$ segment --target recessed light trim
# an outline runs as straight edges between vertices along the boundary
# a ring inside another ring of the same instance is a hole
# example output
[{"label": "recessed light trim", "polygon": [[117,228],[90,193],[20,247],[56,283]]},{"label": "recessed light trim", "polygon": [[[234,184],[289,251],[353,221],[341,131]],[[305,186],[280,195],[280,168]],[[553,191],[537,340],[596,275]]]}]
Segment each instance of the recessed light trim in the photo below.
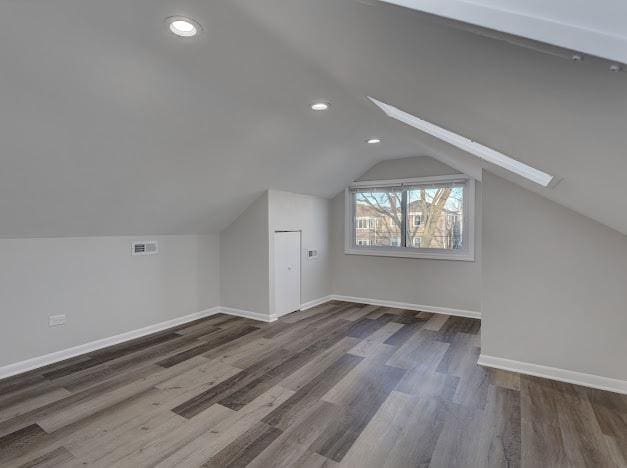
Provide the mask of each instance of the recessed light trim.
[{"label": "recessed light trim", "polygon": [[382,139],[380,138],[371,138],[365,141],[369,144],[378,144],[382,143]]},{"label": "recessed light trim", "polygon": [[319,101],[311,104],[311,109],[315,111],[324,111],[329,109],[330,105],[328,102],[323,101]]},{"label": "recessed light trim", "polygon": [[534,182],[544,187],[548,187],[555,177],[553,176],[527,165],[504,154],[485,146],[475,142],[467,138],[405,112],[395,107],[368,96],[368,98],[390,117],[395,119],[470,153],[486,161],[496,165]]},{"label": "recessed light trim", "polygon": [[180,37],[193,37],[197,35],[202,29],[199,23],[192,19],[185,17],[177,16],[167,18],[168,27],[173,34]]}]

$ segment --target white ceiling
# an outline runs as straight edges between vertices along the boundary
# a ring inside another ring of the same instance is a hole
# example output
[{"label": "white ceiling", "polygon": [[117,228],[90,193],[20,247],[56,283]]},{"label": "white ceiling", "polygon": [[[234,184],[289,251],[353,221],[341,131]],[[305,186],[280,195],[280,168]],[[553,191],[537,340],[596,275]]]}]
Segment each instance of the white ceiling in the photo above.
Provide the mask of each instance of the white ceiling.
[{"label": "white ceiling", "polygon": [[[555,189],[542,189],[492,167],[487,168],[627,234],[627,155],[627,79],[625,73],[612,73],[594,63],[576,63],[450,27],[426,15],[396,6],[356,0],[232,0],[223,2],[155,0],[4,0],[0,5],[0,237],[199,233],[221,231],[267,187],[329,197],[380,160],[416,155],[432,155],[456,167],[478,164],[476,158],[387,117],[365,98],[368,94],[564,179]],[[205,32],[194,41],[173,38],[162,21],[171,15],[187,15],[202,23]],[[333,105],[327,113],[313,113],[307,106],[318,97],[329,99]],[[385,144],[374,147],[363,142],[369,136],[382,136]]]},{"label": "white ceiling", "polygon": [[520,0],[382,0],[387,2],[493,29],[529,38],[620,62],[627,63],[627,1],[618,0]]}]

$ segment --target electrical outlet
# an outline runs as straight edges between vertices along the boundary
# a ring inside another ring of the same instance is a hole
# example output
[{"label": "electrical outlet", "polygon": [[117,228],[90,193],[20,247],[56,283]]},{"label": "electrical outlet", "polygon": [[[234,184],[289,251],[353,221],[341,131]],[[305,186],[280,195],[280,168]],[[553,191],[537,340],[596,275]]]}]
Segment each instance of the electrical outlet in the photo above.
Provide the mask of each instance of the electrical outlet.
[{"label": "electrical outlet", "polygon": [[66,322],[66,317],[65,313],[60,315],[55,315],[49,316],[49,327],[52,327],[64,325]]}]

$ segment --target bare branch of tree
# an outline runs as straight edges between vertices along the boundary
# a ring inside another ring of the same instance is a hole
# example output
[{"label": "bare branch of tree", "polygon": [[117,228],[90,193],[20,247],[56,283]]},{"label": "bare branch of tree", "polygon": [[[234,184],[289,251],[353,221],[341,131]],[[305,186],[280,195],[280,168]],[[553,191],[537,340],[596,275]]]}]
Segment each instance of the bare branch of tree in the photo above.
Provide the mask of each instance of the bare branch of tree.
[{"label": "bare branch of tree", "polygon": [[382,194],[385,195],[390,205],[389,209],[382,206],[377,197],[364,194],[362,194],[362,199],[366,204],[379,213],[394,220],[399,229],[403,226],[399,215],[401,202],[398,194],[394,192],[387,192]]}]

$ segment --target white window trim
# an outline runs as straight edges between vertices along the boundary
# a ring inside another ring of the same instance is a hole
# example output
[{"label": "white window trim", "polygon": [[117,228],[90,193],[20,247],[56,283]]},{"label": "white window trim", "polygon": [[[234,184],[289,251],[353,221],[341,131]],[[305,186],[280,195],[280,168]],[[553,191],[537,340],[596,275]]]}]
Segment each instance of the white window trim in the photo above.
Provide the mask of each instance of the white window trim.
[{"label": "white window trim", "polygon": [[[471,177],[461,174],[454,175],[418,178],[355,182],[345,190],[345,254],[390,257],[462,261],[475,261],[475,208],[476,203],[475,192],[475,180]],[[466,185],[464,204],[464,231],[465,235],[464,248],[457,251],[442,249],[433,249],[406,247],[357,247],[353,245],[353,212],[351,188],[360,188],[394,186],[437,182],[441,183],[448,182],[461,182],[462,180]]]}]

